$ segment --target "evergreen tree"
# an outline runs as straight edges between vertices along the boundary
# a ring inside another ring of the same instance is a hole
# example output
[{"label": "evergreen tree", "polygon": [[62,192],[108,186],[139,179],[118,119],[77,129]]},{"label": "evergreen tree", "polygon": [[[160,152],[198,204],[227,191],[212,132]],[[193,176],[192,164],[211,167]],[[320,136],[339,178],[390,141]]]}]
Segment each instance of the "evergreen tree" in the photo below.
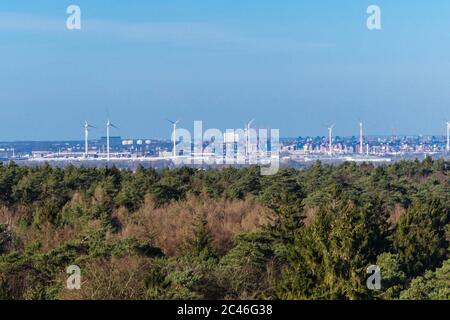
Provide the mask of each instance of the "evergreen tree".
[{"label": "evergreen tree", "polygon": [[397,299],[406,282],[406,277],[405,273],[401,270],[401,266],[399,262],[398,255],[389,253],[383,253],[377,257],[376,265],[380,268],[381,276],[381,293],[375,292],[375,297],[383,299]]},{"label": "evergreen tree", "polygon": [[319,209],[311,226],[299,229],[296,234],[294,246],[290,247],[288,263],[283,272],[282,279],[277,291],[281,298],[296,299],[356,299],[368,297],[365,281],[367,267],[375,262],[376,256],[384,250],[386,246],[385,239],[388,227],[385,216],[378,201],[374,200],[370,203],[360,204],[351,201],[344,195],[335,196],[333,201],[325,204]]},{"label": "evergreen tree", "polygon": [[444,208],[439,200],[431,198],[423,202],[416,200],[410,208],[400,217],[393,236],[393,243],[394,249],[398,256],[401,265],[408,277],[416,277],[428,269],[437,268],[448,255],[449,242],[446,238],[445,229],[450,221],[450,208]]},{"label": "evergreen tree", "polygon": [[194,227],[193,226],[191,235],[186,239],[184,244],[183,251],[187,257],[191,257],[205,261],[212,259],[213,260],[217,260],[217,253],[213,245],[211,235],[206,218],[204,215],[199,215],[195,217]]},{"label": "evergreen tree", "polygon": [[304,209],[303,200],[305,195],[301,186],[296,179],[295,171],[284,169],[272,178],[274,179],[261,196],[262,202],[274,212],[268,218],[269,222],[267,229],[271,234],[273,241],[284,246],[288,246],[294,242],[294,235],[297,229],[303,226],[304,222]]},{"label": "evergreen tree", "polygon": [[435,271],[427,271],[424,275],[412,280],[410,287],[406,290],[401,293],[400,298],[407,300],[450,300],[450,260],[446,260],[441,268],[439,268]]}]

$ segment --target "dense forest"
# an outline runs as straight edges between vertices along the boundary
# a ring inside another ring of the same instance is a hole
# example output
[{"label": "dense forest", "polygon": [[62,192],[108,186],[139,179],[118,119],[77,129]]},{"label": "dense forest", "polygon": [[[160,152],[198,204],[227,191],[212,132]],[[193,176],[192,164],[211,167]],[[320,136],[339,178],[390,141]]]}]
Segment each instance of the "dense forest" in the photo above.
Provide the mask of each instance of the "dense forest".
[{"label": "dense forest", "polygon": [[[0,299],[450,299],[450,161],[427,159],[423,161],[406,161],[375,167],[370,164],[347,163],[337,166],[325,165],[319,162],[305,170],[282,169],[274,176],[261,176],[259,167],[202,170],[186,168],[159,171],[139,167],[135,172],[113,168],[53,168],[47,165],[36,168],[22,167],[12,163],[0,165]],[[70,264],[81,267],[82,282],[80,290],[66,289],[66,269]],[[377,265],[381,271],[381,290],[369,290],[366,284],[369,265]]]}]

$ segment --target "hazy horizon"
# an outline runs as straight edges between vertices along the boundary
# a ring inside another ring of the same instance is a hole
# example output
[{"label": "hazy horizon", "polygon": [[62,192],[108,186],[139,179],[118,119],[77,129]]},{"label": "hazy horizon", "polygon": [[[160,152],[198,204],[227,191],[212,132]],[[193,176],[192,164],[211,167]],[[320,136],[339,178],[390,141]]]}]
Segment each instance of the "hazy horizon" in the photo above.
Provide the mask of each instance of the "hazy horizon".
[{"label": "hazy horizon", "polygon": [[[0,140],[0,143],[16,143],[39,142],[77,142],[84,143],[84,138],[77,137],[79,138],[59,139],[39,139],[35,140],[31,139],[5,140]],[[115,134],[112,134],[111,137],[120,136],[124,140],[128,139],[137,140],[143,140],[150,139],[148,140],[166,141],[172,143],[171,137],[163,137],[137,136],[133,137],[126,135],[122,135],[119,133]],[[326,138],[329,136],[326,134],[314,134],[310,135],[281,136],[279,138],[283,140],[288,139],[293,139],[311,137],[311,138],[322,137]],[[445,139],[445,134],[408,134],[396,133],[395,136],[400,137],[420,137],[418,136],[427,137],[444,137]],[[393,136],[392,132],[391,134],[369,134],[364,136],[370,138],[383,137],[389,137]],[[91,131],[90,134],[89,141],[98,140],[101,138],[105,138],[105,134],[93,135]],[[334,139],[335,137],[344,138],[359,137],[358,133],[349,135],[345,135],[333,134]],[[238,129],[236,128],[226,128],[229,129]],[[85,133],[81,133],[80,136],[81,136]]]}]

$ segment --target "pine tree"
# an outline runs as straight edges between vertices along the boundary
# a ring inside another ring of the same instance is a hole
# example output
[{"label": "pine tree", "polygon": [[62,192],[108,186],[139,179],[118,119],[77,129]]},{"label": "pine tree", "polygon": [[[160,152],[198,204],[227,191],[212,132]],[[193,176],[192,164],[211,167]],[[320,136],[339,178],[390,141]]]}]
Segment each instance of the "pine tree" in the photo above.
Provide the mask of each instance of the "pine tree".
[{"label": "pine tree", "polygon": [[203,261],[213,260],[217,260],[217,253],[213,245],[212,237],[207,222],[206,217],[202,215],[198,215],[195,219],[195,222],[193,228],[192,233],[186,240],[184,244],[183,250],[186,256],[190,257],[197,258]]},{"label": "pine tree", "polygon": [[449,242],[446,238],[446,227],[450,222],[450,208],[443,207],[440,200],[431,198],[423,202],[418,200],[414,201],[413,205],[399,219],[393,238],[393,245],[395,250],[398,254],[401,265],[408,277],[415,277],[421,274],[426,270],[438,267],[447,256],[449,246]]},{"label": "pine tree", "polygon": [[298,230],[295,237],[295,244],[290,247],[288,263],[284,270],[280,284],[277,291],[281,298],[296,299],[356,299],[369,297],[365,283],[367,267],[375,262],[378,254],[382,252],[386,246],[385,239],[388,227],[385,216],[382,212],[379,202],[375,200],[369,203],[359,204],[349,200],[345,195],[341,194],[322,206],[317,212],[313,223],[309,226]]},{"label": "pine tree", "polygon": [[301,186],[297,181],[293,170],[283,170],[274,177],[272,183],[261,196],[262,202],[274,212],[268,218],[269,221],[268,228],[274,242],[284,245],[291,245],[294,241],[294,234],[304,223],[304,209],[303,200],[305,195]]},{"label": "pine tree", "polygon": [[407,300],[450,300],[450,260],[446,260],[441,268],[439,268],[435,271],[427,271],[424,275],[417,278],[412,281],[410,287],[406,290],[401,293],[400,298]]}]

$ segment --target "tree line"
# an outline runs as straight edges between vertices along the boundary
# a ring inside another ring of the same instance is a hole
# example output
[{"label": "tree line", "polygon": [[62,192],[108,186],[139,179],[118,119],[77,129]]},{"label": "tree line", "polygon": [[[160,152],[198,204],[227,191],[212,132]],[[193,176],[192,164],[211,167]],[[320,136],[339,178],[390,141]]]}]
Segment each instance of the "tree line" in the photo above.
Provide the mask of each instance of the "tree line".
[{"label": "tree line", "polygon": [[[319,162],[304,170],[283,168],[274,176],[261,176],[259,167],[213,169],[203,170],[187,168],[157,170],[140,167],[133,171],[110,168],[54,168],[48,165],[37,167],[24,167],[11,163],[0,165],[0,299],[450,299],[450,262],[449,258],[450,224],[450,162],[428,158],[423,161],[404,161],[375,167],[371,164],[344,163],[338,166],[325,165]],[[83,273],[81,290],[67,290],[66,285],[68,265],[78,265]],[[370,290],[366,285],[367,269],[372,264],[381,269],[381,290]]]}]

